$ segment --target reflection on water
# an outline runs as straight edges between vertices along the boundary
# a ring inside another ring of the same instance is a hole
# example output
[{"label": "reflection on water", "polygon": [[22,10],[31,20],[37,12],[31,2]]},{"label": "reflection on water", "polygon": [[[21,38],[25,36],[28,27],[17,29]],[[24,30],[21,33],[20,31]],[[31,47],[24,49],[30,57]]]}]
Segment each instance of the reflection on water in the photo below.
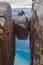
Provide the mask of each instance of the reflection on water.
[{"label": "reflection on water", "polygon": [[29,37],[31,36],[28,36],[26,40],[18,40],[16,36],[16,53],[14,65],[30,65],[31,58],[30,47],[30,42]]}]

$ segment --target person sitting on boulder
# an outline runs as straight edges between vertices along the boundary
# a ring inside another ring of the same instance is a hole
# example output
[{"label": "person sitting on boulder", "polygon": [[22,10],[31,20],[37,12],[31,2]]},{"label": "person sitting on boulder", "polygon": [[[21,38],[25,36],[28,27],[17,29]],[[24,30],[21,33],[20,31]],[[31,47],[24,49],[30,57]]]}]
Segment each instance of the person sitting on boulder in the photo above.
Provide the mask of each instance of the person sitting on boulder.
[{"label": "person sitting on boulder", "polygon": [[25,13],[22,9],[21,12],[18,13],[18,16],[22,16],[26,14]]}]

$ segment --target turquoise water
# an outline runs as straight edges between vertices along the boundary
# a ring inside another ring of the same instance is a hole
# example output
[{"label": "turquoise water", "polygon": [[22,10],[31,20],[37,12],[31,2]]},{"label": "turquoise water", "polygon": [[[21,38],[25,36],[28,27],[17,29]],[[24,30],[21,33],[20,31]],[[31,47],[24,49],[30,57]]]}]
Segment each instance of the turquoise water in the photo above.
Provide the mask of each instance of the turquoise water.
[{"label": "turquoise water", "polygon": [[30,46],[30,39],[29,41],[30,37],[28,34],[27,39],[23,40],[16,39],[18,38],[16,37],[15,36],[16,40],[15,39],[16,42],[16,51],[15,58],[14,65],[30,65],[31,59]]},{"label": "turquoise water", "polygon": [[30,65],[30,59],[31,61],[30,57],[30,53],[28,51],[24,51],[19,49],[17,51],[16,49],[16,54],[15,58],[14,65]]}]

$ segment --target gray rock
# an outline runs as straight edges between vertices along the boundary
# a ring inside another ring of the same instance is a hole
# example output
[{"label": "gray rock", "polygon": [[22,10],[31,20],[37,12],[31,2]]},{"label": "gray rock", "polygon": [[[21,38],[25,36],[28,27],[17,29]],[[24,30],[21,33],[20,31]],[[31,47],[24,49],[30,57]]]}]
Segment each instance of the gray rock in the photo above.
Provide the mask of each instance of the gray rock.
[{"label": "gray rock", "polygon": [[19,40],[20,39],[26,39],[28,34],[28,18],[25,16],[20,16],[13,20],[14,22],[15,29],[15,33]]},{"label": "gray rock", "polygon": [[[40,64],[38,65],[43,64],[43,58],[42,60],[43,56],[41,55],[41,51],[43,48],[43,0],[34,0],[33,2],[32,13],[30,14],[32,14],[31,18],[31,22],[30,26],[31,28],[30,35],[31,43],[30,41],[31,51],[31,65],[36,65]],[[36,59],[37,59],[37,60],[36,61]],[[34,62],[34,60],[35,60],[35,61]],[[38,64],[38,62],[39,62],[39,63]]]},{"label": "gray rock", "polygon": [[14,36],[13,23],[11,13],[11,8],[9,4],[5,2],[0,2],[0,65],[13,65],[14,63],[14,56],[15,52],[14,54],[15,46],[15,41],[14,43],[15,39],[14,37],[16,36]]}]

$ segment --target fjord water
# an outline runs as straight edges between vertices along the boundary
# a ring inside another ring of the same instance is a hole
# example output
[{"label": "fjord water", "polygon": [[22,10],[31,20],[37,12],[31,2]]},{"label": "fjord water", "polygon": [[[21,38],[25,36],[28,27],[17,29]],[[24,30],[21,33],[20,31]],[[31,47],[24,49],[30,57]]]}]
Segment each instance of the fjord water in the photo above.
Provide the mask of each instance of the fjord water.
[{"label": "fjord water", "polygon": [[30,46],[29,36],[28,35],[27,39],[22,41],[17,39],[17,36],[16,39],[16,51],[15,58],[14,65],[30,65],[31,59]]},{"label": "fjord water", "polygon": [[16,50],[16,53],[14,65],[29,65],[30,63],[30,53],[22,51],[23,50]]}]

